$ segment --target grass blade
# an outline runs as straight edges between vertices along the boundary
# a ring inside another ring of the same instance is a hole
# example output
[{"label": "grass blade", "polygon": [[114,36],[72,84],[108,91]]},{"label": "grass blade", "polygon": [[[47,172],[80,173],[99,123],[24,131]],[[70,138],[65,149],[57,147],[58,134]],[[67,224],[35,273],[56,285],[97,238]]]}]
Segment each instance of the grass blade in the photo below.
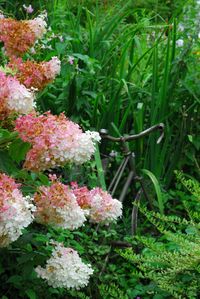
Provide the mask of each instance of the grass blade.
[{"label": "grass blade", "polygon": [[154,174],[150,171],[146,169],[142,169],[142,172],[148,176],[152,182],[154,186],[157,197],[158,205],[160,212],[163,216],[164,213],[164,207],[162,195],[162,192],[158,181]]},{"label": "grass blade", "polygon": [[103,190],[106,190],[106,186],[104,172],[100,156],[99,148],[98,144],[96,144],[96,148],[94,156],[95,157],[95,161],[97,169],[98,176],[100,185]]}]

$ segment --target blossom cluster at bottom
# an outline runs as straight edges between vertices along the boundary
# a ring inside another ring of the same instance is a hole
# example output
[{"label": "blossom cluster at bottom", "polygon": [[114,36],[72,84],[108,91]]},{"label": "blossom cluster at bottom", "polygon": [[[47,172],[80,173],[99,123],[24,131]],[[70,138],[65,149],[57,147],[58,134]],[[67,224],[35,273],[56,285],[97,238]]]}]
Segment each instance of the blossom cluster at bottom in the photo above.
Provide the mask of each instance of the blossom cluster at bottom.
[{"label": "blossom cluster at bottom", "polygon": [[60,182],[59,182],[56,177],[52,179],[51,186],[40,186],[34,196],[34,202],[37,208],[35,215],[35,220],[39,223],[72,230],[79,228],[83,225],[87,218],[94,223],[100,223],[104,225],[109,225],[110,223],[115,221],[122,216],[122,204],[119,200],[115,199],[107,192],[98,187],[90,190],[85,186],[80,188],[75,182],[71,183],[71,187]]},{"label": "blossom cluster at bottom", "polygon": [[90,264],[83,263],[77,252],[71,248],[66,248],[61,244],[57,243],[55,248],[52,253],[52,255],[48,261],[45,268],[38,266],[35,270],[38,276],[46,280],[49,285],[55,288],[61,287],[71,289],[69,288],[79,289],[87,285],[90,277],[93,273],[93,269],[92,269]]}]

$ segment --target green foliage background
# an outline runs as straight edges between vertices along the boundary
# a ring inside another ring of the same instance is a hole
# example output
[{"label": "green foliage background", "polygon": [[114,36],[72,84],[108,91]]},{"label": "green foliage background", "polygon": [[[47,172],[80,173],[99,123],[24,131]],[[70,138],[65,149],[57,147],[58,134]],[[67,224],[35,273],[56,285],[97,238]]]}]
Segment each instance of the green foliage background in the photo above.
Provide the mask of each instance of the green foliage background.
[{"label": "green foliage background", "polygon": [[[66,115],[86,129],[92,128],[98,130],[105,127],[111,134],[115,135],[112,123],[122,135],[138,133],[150,126],[161,122],[165,123],[165,137],[161,145],[156,144],[157,134],[130,144],[130,149],[136,153],[136,166],[138,173],[144,167],[157,178],[156,184],[160,186],[166,215],[162,216],[156,213],[158,207],[154,190],[150,187],[148,191],[152,197],[155,213],[148,212],[145,201],[140,209],[138,237],[133,239],[130,234],[130,216],[137,185],[134,194],[129,190],[124,207],[124,217],[119,223],[108,228],[102,227],[97,228],[88,224],[79,231],[73,232],[51,229],[34,224],[26,230],[22,236],[7,249],[1,250],[0,261],[0,272],[2,284],[0,292],[1,299],[14,298],[109,298],[135,298],[139,295],[143,298],[198,298],[199,268],[199,230],[198,217],[199,202],[193,198],[197,194],[189,195],[182,185],[189,185],[182,180],[176,184],[174,170],[182,169],[191,177],[199,179],[200,171],[198,158],[200,146],[199,131],[199,111],[200,85],[199,60],[200,44],[198,36],[200,30],[197,20],[198,12],[195,0],[182,1],[177,0],[161,1],[96,1],[92,0],[72,1],[57,0],[47,1],[42,0],[33,2],[35,16],[45,8],[48,13],[48,20],[52,30],[48,32],[44,39],[36,45],[37,54],[28,53],[25,57],[37,60],[48,60],[53,56],[58,56],[62,62],[61,75],[38,95],[37,103],[40,113],[49,110],[56,115],[65,110]],[[45,262],[52,249],[49,242],[52,238],[74,248],[94,267],[95,273],[87,288],[77,292],[50,288],[35,276],[34,267]],[[0,170],[12,176],[22,183],[24,194],[33,194],[39,185],[48,185],[48,173],[30,173],[22,169],[22,164],[29,146],[4,127],[0,131]],[[69,166],[55,171],[62,176],[64,182],[75,180],[90,187],[102,184],[104,177],[99,178],[100,161],[97,153],[96,159],[80,168]],[[22,6],[22,1],[7,1],[0,1],[0,9],[8,15],[21,19],[27,18]],[[100,153],[118,152],[117,157],[113,158],[105,179],[108,185],[121,159],[120,148],[109,143],[102,143]],[[122,242],[131,248],[124,254],[116,250],[113,240]],[[1,65],[7,62],[2,50],[0,56]],[[181,38],[184,42],[184,47],[178,47],[176,41]],[[74,65],[69,65],[69,56],[74,56]],[[180,24],[184,25],[184,31],[180,31]],[[186,289],[183,285],[191,286]],[[23,1],[28,5],[30,1]]]}]

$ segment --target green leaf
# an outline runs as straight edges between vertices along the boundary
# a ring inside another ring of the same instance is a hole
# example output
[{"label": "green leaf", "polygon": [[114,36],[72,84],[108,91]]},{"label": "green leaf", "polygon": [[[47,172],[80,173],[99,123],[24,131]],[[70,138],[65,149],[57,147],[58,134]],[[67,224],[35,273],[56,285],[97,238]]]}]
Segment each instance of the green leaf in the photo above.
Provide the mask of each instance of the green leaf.
[{"label": "green leaf", "polygon": [[39,172],[38,177],[43,185],[49,185],[49,180],[47,176],[41,173],[40,174]]},{"label": "green leaf", "polygon": [[41,242],[45,243],[49,241],[49,238],[45,235],[39,234],[38,233],[34,239],[36,240],[34,241]]},{"label": "green leaf", "polygon": [[197,150],[199,150],[200,148],[200,137],[198,136],[196,136],[188,135],[188,138],[190,142],[194,145]]},{"label": "green leaf", "polygon": [[101,186],[103,190],[106,190],[106,186],[104,172],[101,160],[100,155],[98,144],[96,144],[96,148],[94,156],[95,158],[96,168],[97,166],[98,177],[100,182],[100,186]]},{"label": "green leaf", "polygon": [[74,53],[73,56],[78,58],[79,59],[83,61],[87,64],[88,64],[88,63],[91,58],[87,55],[80,54],[78,53]]},{"label": "green leaf", "polygon": [[193,136],[192,135],[188,135],[188,138],[191,143],[193,143]]},{"label": "green leaf", "polygon": [[18,163],[25,159],[26,154],[30,148],[32,146],[28,143],[26,143],[22,141],[22,140],[18,138],[19,139],[14,140],[11,144],[9,148],[9,153],[13,160],[14,161],[16,161]]},{"label": "green leaf", "polygon": [[18,135],[17,132],[9,132],[8,130],[4,129],[0,129],[0,144],[1,146],[5,144],[5,145],[10,142],[14,140],[17,136]]},{"label": "green leaf", "polygon": [[21,265],[22,264],[24,264],[31,260],[34,256],[34,253],[30,252],[26,254],[24,254],[21,256],[17,258],[17,262]]},{"label": "green leaf", "polygon": [[196,227],[192,226],[188,226],[185,231],[187,234],[192,235],[198,235],[198,229]]},{"label": "green leaf", "polygon": [[16,71],[6,66],[0,66],[0,71],[1,71],[7,74],[15,75],[16,73]]},{"label": "green leaf", "polygon": [[164,208],[162,194],[159,183],[157,179],[154,174],[150,171],[146,169],[142,169],[142,172],[148,176],[151,180],[154,186],[156,194],[157,194],[158,204],[159,209],[161,214],[163,215],[164,213]]},{"label": "green leaf", "polygon": [[18,170],[15,164],[11,158],[6,150],[1,150],[0,153],[0,171],[4,172],[8,174],[12,174],[18,171]]},{"label": "green leaf", "polygon": [[24,279],[20,276],[18,275],[14,275],[10,277],[7,282],[12,283],[15,285],[18,285],[20,283],[22,283],[20,282]]},{"label": "green leaf", "polygon": [[6,138],[8,138],[10,136],[10,132],[9,131],[4,129],[0,129],[0,140]]},{"label": "green leaf", "polygon": [[29,299],[36,299],[37,297],[35,291],[31,289],[26,290],[25,292]]},{"label": "green leaf", "polygon": [[163,299],[163,295],[157,294],[153,296],[153,299]]},{"label": "green leaf", "polygon": [[67,44],[65,43],[56,43],[55,47],[56,45],[56,49],[58,53],[58,55],[66,53],[65,52]]}]

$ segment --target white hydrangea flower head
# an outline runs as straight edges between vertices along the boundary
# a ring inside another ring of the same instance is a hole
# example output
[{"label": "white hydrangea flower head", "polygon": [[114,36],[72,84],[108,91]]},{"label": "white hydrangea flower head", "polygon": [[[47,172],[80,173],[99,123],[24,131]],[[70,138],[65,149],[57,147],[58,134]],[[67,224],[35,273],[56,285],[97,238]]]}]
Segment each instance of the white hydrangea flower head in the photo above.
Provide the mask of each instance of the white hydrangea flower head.
[{"label": "white hydrangea flower head", "polygon": [[91,221],[91,222],[98,223],[102,223],[106,225],[108,225],[112,222],[117,220],[117,218],[122,216],[122,204],[119,200],[115,199],[113,199],[109,193],[105,191],[104,191],[100,188],[95,188],[90,191],[91,200],[90,207],[90,212],[89,217]]},{"label": "white hydrangea flower head", "polygon": [[47,224],[56,227],[60,227],[64,229],[74,230],[82,226],[86,220],[85,214],[83,210],[78,206],[77,202],[74,201],[69,204],[61,208],[57,207],[53,207],[46,205],[46,208],[41,209],[43,210],[38,210],[36,213],[36,220],[37,222],[43,224]]},{"label": "white hydrangea flower head", "polygon": [[[3,72],[1,69],[0,71],[0,109],[1,115],[5,114],[6,115],[12,113],[10,112],[15,112],[25,114],[29,113],[33,111],[35,106],[35,98],[34,93],[33,91],[28,89],[22,84],[20,84],[18,80],[14,77]],[[5,69],[4,71],[8,71],[9,70]]]},{"label": "white hydrangea flower head", "polygon": [[95,150],[95,143],[100,141],[102,139],[101,138],[98,132],[89,131],[89,130],[84,133],[80,135],[75,136],[74,141],[74,148],[71,148],[71,161],[77,164],[81,164],[85,162],[86,161],[90,160],[91,156],[94,154]]},{"label": "white hydrangea flower head", "polygon": [[33,213],[35,210],[35,208],[31,201],[31,198],[28,196],[24,197],[19,189],[17,184],[15,183],[13,179],[4,174],[0,174],[0,247],[5,247],[14,241],[18,239],[18,238],[22,233],[23,228],[26,228],[33,220]]},{"label": "white hydrangea flower head", "polygon": [[50,80],[54,79],[58,74],[60,74],[61,65],[61,61],[57,58],[59,57],[53,56],[55,57],[52,57],[50,61],[44,63],[43,68],[44,66],[45,72],[45,76]]},{"label": "white hydrangea flower head", "polygon": [[16,191],[13,191],[13,198],[8,199],[7,204],[9,207],[0,217],[0,247],[5,247],[19,238],[19,237],[22,233],[23,228],[25,228],[32,222],[34,217],[32,213],[35,209],[33,204],[32,204],[29,196],[25,197],[24,197]]},{"label": "white hydrangea flower head", "polygon": [[41,186],[38,191],[34,196],[34,200],[37,207],[37,210],[35,216],[38,223],[44,224],[51,225],[55,227],[60,227],[64,229],[68,229],[73,230],[78,228],[82,226],[86,220],[85,213],[83,209],[79,206],[73,193],[69,188],[69,187],[55,180],[50,187]]},{"label": "white hydrangea flower head", "polygon": [[38,39],[42,38],[42,36],[46,33],[47,29],[47,25],[46,20],[47,16],[46,12],[43,13],[39,15],[39,16],[32,20],[29,20],[27,21],[36,38]]},{"label": "white hydrangea flower head", "polygon": [[48,284],[54,288],[80,289],[80,288],[84,287],[88,284],[90,276],[93,274],[93,270],[90,264],[83,263],[77,252],[71,248],[66,248],[61,244],[57,244],[54,250],[53,250],[51,258],[47,261],[45,269],[40,266],[38,266],[35,270],[38,276],[46,280]]},{"label": "white hydrangea flower head", "polygon": [[81,164],[89,160],[94,153],[96,142],[100,140],[100,136],[98,132],[87,131],[84,133],[79,126],[71,121],[62,113],[56,117],[47,111],[45,114],[38,116],[32,114],[20,117],[16,121],[16,125],[15,129],[19,134],[20,137],[23,141],[32,143],[32,148],[28,151],[24,165],[25,168],[35,171],[41,171],[56,167],[57,166],[62,166],[68,163],[72,163]]},{"label": "white hydrangea flower head", "polygon": [[58,208],[56,211],[62,220],[62,223],[57,223],[57,226],[66,229],[74,230],[82,226],[86,220],[85,213],[79,206],[76,201],[73,201],[71,205],[67,206],[66,206],[62,209],[63,208]]},{"label": "white hydrangea flower head", "polygon": [[[66,161],[77,164],[81,164],[89,160],[94,153],[95,151],[95,143],[101,140],[100,136],[98,132],[86,131],[85,133],[77,134],[72,136],[68,135],[65,139],[61,139],[59,143],[57,143],[57,146],[51,149],[51,153],[53,156],[56,162],[55,164],[61,166],[62,162]],[[47,154],[49,153],[46,153],[43,159],[45,160],[48,159]],[[59,164],[58,160],[59,161],[60,159],[61,163]]]},{"label": "white hydrangea flower head", "polygon": [[26,114],[32,111],[35,107],[36,106],[35,101],[35,97],[33,92],[25,87],[25,86],[19,83],[17,84],[13,81],[14,84],[12,84],[12,81],[10,81],[9,88],[10,93],[8,98],[7,101],[7,106],[10,110],[15,111],[19,113]]}]

